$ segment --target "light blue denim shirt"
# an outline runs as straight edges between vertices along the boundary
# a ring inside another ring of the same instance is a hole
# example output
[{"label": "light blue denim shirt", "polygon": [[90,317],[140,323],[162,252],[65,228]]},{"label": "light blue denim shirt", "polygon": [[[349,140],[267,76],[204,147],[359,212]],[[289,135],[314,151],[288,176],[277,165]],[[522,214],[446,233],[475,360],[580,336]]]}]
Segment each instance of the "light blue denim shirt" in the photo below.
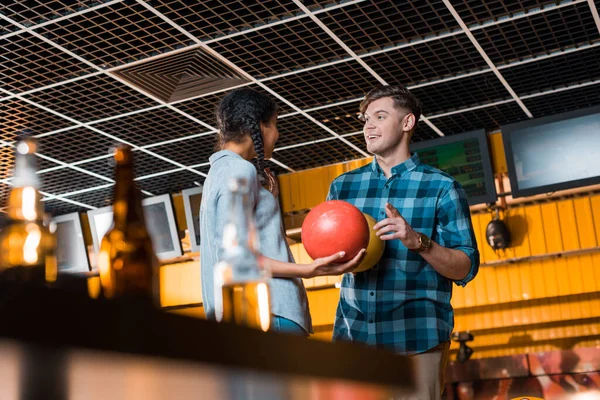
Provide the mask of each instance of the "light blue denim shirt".
[{"label": "light blue denim shirt", "polygon": [[[256,224],[259,235],[261,253],[270,258],[286,262],[295,262],[285,238],[278,200],[267,190],[261,186],[255,166],[232,151],[222,150],[209,157],[211,168],[204,183],[200,211],[202,298],[207,318],[215,320],[213,268],[218,261],[218,251],[221,244],[222,231],[229,215],[230,199],[228,183],[231,178],[245,178],[249,183],[249,200],[253,207]],[[273,278],[270,285],[273,315],[293,320],[308,332],[313,332],[306,291],[301,279]]]}]

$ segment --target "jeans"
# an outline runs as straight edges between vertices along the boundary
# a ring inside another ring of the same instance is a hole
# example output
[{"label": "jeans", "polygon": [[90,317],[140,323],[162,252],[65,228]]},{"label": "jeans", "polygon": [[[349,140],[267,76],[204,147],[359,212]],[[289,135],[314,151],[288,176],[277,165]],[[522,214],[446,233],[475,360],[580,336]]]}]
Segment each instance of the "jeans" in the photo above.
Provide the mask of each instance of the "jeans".
[{"label": "jeans", "polygon": [[272,321],[272,331],[276,332],[294,334],[302,336],[308,336],[308,333],[299,325],[293,321],[289,320],[289,319],[274,315]]}]

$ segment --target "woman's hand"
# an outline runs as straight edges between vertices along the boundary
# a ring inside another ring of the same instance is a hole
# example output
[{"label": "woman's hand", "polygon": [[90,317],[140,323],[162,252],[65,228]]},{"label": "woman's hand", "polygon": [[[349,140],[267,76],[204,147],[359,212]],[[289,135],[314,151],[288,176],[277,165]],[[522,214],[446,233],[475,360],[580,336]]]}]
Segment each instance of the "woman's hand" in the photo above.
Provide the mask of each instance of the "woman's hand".
[{"label": "woman's hand", "polygon": [[345,252],[340,252],[330,256],[316,259],[311,264],[305,265],[306,269],[306,276],[302,277],[307,279],[319,276],[331,276],[340,275],[348,272],[352,272],[360,263],[365,253],[366,249],[361,249],[357,255],[351,260],[344,263],[336,263],[336,261],[345,256]]}]

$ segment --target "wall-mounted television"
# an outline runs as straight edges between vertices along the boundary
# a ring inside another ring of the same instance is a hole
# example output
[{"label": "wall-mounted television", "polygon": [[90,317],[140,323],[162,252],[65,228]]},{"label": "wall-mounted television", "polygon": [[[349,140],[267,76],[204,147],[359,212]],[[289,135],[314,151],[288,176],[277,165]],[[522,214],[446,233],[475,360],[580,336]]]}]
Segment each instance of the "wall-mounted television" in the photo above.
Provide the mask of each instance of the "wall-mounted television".
[{"label": "wall-mounted television", "polygon": [[[154,250],[158,258],[162,260],[182,256],[183,252],[178,232],[178,228],[172,201],[170,193],[158,196],[144,199],[142,202],[147,228],[153,243]],[[112,206],[108,206],[97,209],[88,211],[88,215],[95,252],[99,251],[101,241],[107,231],[111,228],[113,219],[113,211]]]},{"label": "wall-mounted television", "polygon": [[202,194],[202,186],[183,190],[182,195],[186,218],[191,247],[192,252],[200,252],[200,230],[199,213]]},{"label": "wall-mounted television", "polygon": [[59,274],[64,273],[87,273],[91,268],[87,248],[84,237],[81,218],[78,212],[54,217],[54,221],[56,224],[57,247],[56,252]]},{"label": "wall-mounted television", "polygon": [[501,127],[511,188],[512,196],[517,197],[529,196],[600,183],[600,106],[521,122]]},{"label": "wall-mounted television", "polygon": [[442,137],[413,144],[409,148],[418,154],[421,162],[446,172],[459,182],[466,192],[470,205],[485,203],[492,203],[497,200],[497,196],[486,132],[483,129],[469,132]]}]

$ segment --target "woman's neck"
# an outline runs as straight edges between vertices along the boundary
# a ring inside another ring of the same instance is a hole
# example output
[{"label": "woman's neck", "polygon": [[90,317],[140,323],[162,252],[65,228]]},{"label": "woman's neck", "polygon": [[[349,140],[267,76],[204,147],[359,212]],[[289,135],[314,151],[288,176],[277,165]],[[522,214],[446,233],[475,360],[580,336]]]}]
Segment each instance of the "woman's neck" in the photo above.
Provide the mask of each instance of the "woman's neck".
[{"label": "woman's neck", "polygon": [[254,147],[252,139],[248,135],[243,138],[241,142],[237,143],[232,141],[226,143],[222,146],[223,150],[228,150],[234,152],[238,154],[243,158],[249,161],[256,157],[256,153]]}]

